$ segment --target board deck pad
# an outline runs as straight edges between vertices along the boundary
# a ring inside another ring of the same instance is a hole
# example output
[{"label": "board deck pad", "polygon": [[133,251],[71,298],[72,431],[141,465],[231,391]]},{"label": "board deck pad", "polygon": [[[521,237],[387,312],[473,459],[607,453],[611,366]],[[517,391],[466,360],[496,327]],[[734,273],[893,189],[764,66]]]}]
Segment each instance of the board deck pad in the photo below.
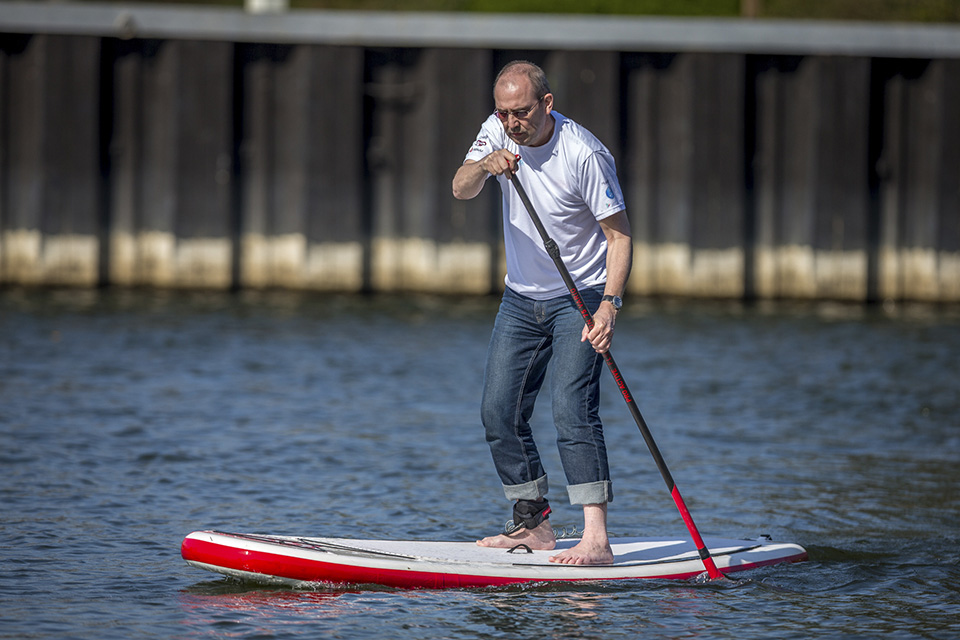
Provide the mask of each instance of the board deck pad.
[{"label": "board deck pad", "polygon": [[[243,580],[300,587],[321,584],[353,585],[370,584],[403,588],[467,588],[538,582],[650,579],[689,579],[704,573],[705,569],[693,542],[680,538],[612,538],[611,543],[615,559],[613,564],[588,566],[552,563],[548,559],[559,551],[574,546],[579,539],[561,539],[553,551],[508,550],[481,547],[472,542],[452,542],[373,540],[196,531],[186,536],[181,546],[181,555],[190,565]],[[726,574],[779,563],[804,561],[808,555],[800,545],[781,543],[762,537],[755,540],[704,538],[718,568]]]}]

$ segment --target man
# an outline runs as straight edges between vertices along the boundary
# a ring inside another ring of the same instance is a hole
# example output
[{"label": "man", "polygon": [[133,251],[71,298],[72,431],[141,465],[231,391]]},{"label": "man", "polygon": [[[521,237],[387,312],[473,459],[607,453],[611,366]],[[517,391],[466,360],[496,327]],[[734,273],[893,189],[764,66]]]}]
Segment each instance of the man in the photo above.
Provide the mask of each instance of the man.
[{"label": "man", "polygon": [[[553,362],[551,389],[558,443],[571,503],[584,506],[584,532],[579,544],[552,557],[551,561],[569,564],[605,564],[614,561],[606,530],[607,504],[613,497],[599,410],[599,385],[603,367],[602,353],[608,351],[632,261],[632,240],[623,198],[610,152],[585,128],[553,110],[554,100],[543,71],[531,62],[517,60],[503,67],[494,84],[495,111],[486,121],[453,180],[453,195],[460,200],[478,196],[487,178],[496,175],[502,190],[507,271],[505,291],[488,349],[481,414],[491,452],[507,498],[514,501],[514,531],[478,540],[480,546],[511,548],[523,543],[533,549],[555,549],[557,539],[549,523],[548,482],[528,423],[549,362]],[[596,322],[589,331],[510,180],[516,171],[550,236],[558,243],[564,262]]]}]

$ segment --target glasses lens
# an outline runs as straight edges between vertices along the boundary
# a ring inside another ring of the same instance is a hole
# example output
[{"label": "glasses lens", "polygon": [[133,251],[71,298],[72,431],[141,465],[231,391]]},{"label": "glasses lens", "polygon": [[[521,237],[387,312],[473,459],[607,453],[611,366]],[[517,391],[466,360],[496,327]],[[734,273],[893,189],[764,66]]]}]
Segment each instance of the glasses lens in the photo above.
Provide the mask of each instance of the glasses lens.
[{"label": "glasses lens", "polygon": [[523,109],[511,111],[495,110],[495,113],[501,121],[507,121],[510,115],[512,115],[516,118],[522,120],[527,118],[531,112],[543,98],[541,97],[535,104],[530,107]]}]

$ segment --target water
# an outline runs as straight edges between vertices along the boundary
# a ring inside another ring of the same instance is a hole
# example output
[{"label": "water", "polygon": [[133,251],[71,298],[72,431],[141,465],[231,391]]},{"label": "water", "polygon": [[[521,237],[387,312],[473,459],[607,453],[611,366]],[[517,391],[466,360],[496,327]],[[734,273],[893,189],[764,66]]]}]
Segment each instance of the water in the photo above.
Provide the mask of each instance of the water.
[{"label": "water", "polygon": [[[614,353],[703,535],[755,537],[763,533],[807,547],[810,562],[757,570],[739,585],[665,581],[431,592],[358,589],[299,591],[238,583],[189,567],[178,556],[184,534],[202,528],[338,536],[469,540],[497,529],[509,514],[478,427],[477,410],[484,352],[497,301],[422,297],[355,298],[274,293],[242,295],[8,291],[0,295],[0,559],[0,638],[634,638],[960,637],[960,309],[912,306],[884,310],[834,305],[743,305],[632,301],[620,320]],[[686,530],[610,377],[605,376],[603,408],[616,490],[609,528],[618,535],[686,535]],[[561,475],[544,402],[534,424],[556,486]],[[580,519],[555,486],[553,523],[573,525]]]}]

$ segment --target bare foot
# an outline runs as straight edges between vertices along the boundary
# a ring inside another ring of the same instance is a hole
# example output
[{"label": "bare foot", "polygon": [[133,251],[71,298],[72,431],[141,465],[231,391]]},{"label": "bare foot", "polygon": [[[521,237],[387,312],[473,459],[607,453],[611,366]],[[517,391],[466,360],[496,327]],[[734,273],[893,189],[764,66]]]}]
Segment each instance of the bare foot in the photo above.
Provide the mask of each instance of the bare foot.
[{"label": "bare foot", "polygon": [[510,534],[503,534],[487,537],[477,541],[478,546],[509,549],[523,543],[533,550],[553,550],[556,545],[556,538],[552,528],[548,522],[544,521],[534,529],[522,528]]},{"label": "bare foot", "polygon": [[612,564],[614,560],[606,529],[607,511],[607,503],[584,504],[584,534],[578,544],[553,556],[549,560],[556,563],[582,565],[595,565]]},{"label": "bare foot", "polygon": [[612,564],[614,560],[612,549],[607,541],[592,541],[584,538],[575,546],[549,558],[550,562],[566,564],[585,565],[599,565]]}]

